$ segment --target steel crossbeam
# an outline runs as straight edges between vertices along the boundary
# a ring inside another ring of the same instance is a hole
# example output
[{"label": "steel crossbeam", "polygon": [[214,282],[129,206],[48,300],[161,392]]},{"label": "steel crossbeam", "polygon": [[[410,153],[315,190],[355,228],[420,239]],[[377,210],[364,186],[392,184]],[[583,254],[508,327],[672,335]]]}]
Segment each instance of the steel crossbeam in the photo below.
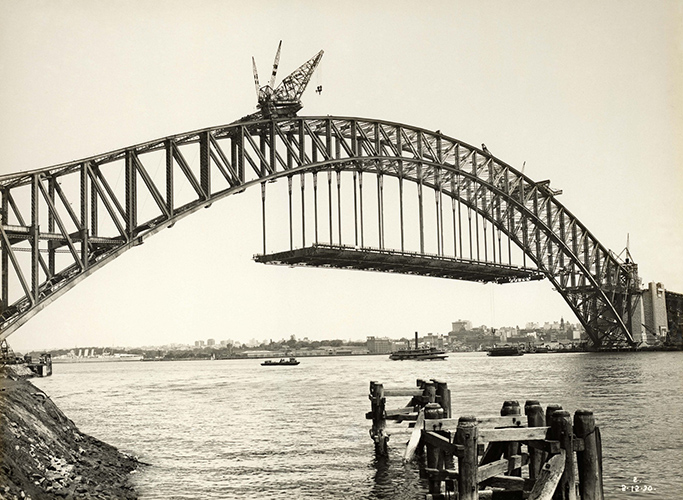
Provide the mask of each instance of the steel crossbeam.
[{"label": "steel crossbeam", "polygon": [[[453,247],[463,256],[464,233],[484,233],[484,260],[503,261],[502,235],[506,236],[509,255],[512,242],[549,279],[583,324],[595,348],[634,344],[630,317],[640,295],[636,264],[622,262],[608,250],[559,201],[547,181],[536,182],[487,152],[434,131],[386,121],[331,116],[248,120],[159,139],[82,160],[36,170],[0,176],[0,238],[2,245],[2,294],[0,306],[0,338],[6,337],[43,307],[92,272],[160,230],[226,196],[272,180],[301,174],[302,193],[305,185],[303,174],[314,174],[317,243],[317,172],[337,172],[337,188],[341,194],[340,172],[347,171],[354,173],[354,217],[362,223],[356,230],[356,243],[363,243],[363,173],[378,176],[380,246],[384,246],[383,176],[397,177],[401,202],[400,212],[401,244],[403,248],[403,184],[412,181],[419,191],[419,221],[423,218],[424,188],[435,193],[438,254],[443,253],[443,196],[453,199]],[[151,176],[148,158],[164,162],[165,168]],[[186,148],[198,151],[198,166],[186,161]],[[193,192],[181,199],[177,187],[181,184],[189,185]],[[467,208],[469,228],[462,226],[461,206]],[[26,243],[30,244],[30,259],[18,258],[17,252],[27,251]],[[420,229],[420,248],[424,254],[424,233]],[[141,196],[147,196],[153,203],[137,203]],[[332,232],[332,209],[330,204],[330,236]],[[356,197],[356,181],[361,191]],[[481,237],[476,238],[477,253]],[[327,183],[332,190],[332,176]]]}]

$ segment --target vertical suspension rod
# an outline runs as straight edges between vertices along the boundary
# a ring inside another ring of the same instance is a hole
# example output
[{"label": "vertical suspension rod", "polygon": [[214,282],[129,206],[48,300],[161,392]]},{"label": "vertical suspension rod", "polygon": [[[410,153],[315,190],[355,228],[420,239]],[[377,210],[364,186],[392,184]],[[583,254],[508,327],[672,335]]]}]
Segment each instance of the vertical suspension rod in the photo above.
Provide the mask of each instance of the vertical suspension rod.
[{"label": "vertical suspension rod", "polygon": [[418,197],[419,219],[419,226],[420,248],[420,253],[424,254],[424,227],[423,198],[422,179],[421,166],[418,166]]},{"label": "vertical suspension rod", "polygon": [[355,246],[358,246],[358,217],[357,194],[357,188],[358,176],[357,171],[353,170],[353,185],[354,207],[354,238]]},{"label": "vertical suspension rod", "polygon": [[338,230],[339,244],[342,245],[342,225],[341,202],[341,171],[337,170],[336,174],[337,186],[337,202],[338,208],[337,206],[338,214]]},{"label": "vertical suspension rod", "polygon": [[313,179],[314,201],[314,216],[315,236],[315,240],[316,246],[318,243],[318,209],[317,186],[317,172],[313,172]]},{"label": "vertical suspension rod", "polygon": [[457,259],[457,235],[456,212],[456,207],[455,184],[455,176],[451,176],[451,183],[450,187],[451,191],[451,203],[453,226],[453,235],[454,255]]},{"label": "vertical suspension rod", "polygon": [[399,179],[399,200],[400,222],[400,227],[401,249],[402,253],[405,251],[404,244],[404,215],[403,210],[404,212],[403,201],[403,181],[402,170]]},{"label": "vertical suspension rod", "polygon": [[[399,199],[400,221],[401,252],[405,251],[404,244],[404,216],[403,212],[404,208],[403,199],[403,161],[399,159],[398,165],[399,181]],[[396,146],[399,156],[403,156],[402,135],[401,127],[396,127]]]},{"label": "vertical suspension rod", "polygon": [[384,230],[383,203],[383,177],[381,173],[377,175],[377,183],[378,205],[378,218],[379,240],[379,248],[382,249],[384,248]]},{"label": "vertical suspension rod", "polygon": [[302,221],[302,246],[304,249],[306,245],[305,228],[305,177],[304,173],[301,173],[301,207],[302,215],[301,213]]},{"label": "vertical suspension rod", "polygon": [[438,189],[434,191],[435,197],[436,223],[436,231],[437,255],[442,255],[443,227],[442,213],[441,204],[442,199],[441,196],[441,188],[440,173],[438,170],[435,174],[435,180],[438,186]]},{"label": "vertical suspension rod", "polygon": [[267,252],[266,247],[266,182],[262,182],[261,185],[262,214],[262,229],[263,251],[264,256]]},{"label": "vertical suspension rod", "polygon": [[363,217],[364,219],[363,210],[363,174],[362,169],[359,173],[359,196],[360,218],[360,242],[361,248],[364,247],[364,228]]},{"label": "vertical suspension rod", "polygon": [[292,177],[291,174],[288,178],[288,190],[289,212],[289,226],[290,246],[290,250],[293,250],[293,218],[292,195]]},{"label": "vertical suspension rod", "polygon": [[333,245],[333,215],[332,202],[333,204],[332,195],[332,173],[329,169],[327,173],[328,175],[328,198],[329,220],[329,232],[330,244]]}]

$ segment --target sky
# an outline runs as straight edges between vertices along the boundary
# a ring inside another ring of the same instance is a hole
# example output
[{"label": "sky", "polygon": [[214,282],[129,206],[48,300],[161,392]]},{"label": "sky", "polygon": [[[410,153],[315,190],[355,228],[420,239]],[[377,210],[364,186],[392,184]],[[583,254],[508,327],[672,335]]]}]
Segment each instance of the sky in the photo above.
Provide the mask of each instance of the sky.
[{"label": "sky", "polygon": [[[59,164],[173,134],[227,123],[256,110],[250,57],[254,56],[265,81],[279,40],[283,40],[280,79],[322,49],[326,52],[306,94],[301,115],[336,115],[383,119],[435,130],[473,145],[485,143],[494,155],[537,181],[550,179],[562,202],[605,247],[621,253],[627,241],[644,283],[661,281],[667,289],[683,293],[683,0],[530,1],[301,1],[169,1],[1,0],[0,5],[0,138],[0,174]],[[209,338],[245,341],[290,338],[365,340],[366,336],[410,337],[415,332],[448,333],[453,321],[464,319],[494,327],[576,319],[548,281],[502,285],[486,285],[442,279],[351,271],[262,266],[251,259],[261,250],[260,195],[257,188],[223,200],[161,232],[92,275],[34,317],[8,339],[14,350],[87,346],[133,346],[187,343]],[[318,96],[311,88],[319,84],[325,90]]]}]

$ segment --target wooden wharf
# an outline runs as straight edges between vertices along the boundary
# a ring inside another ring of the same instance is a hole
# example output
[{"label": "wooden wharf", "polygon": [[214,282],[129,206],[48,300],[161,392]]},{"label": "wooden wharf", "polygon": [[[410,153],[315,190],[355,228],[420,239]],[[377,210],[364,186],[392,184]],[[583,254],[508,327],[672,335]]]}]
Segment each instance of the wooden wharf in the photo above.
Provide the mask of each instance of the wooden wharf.
[{"label": "wooden wharf", "polygon": [[[601,432],[591,410],[576,410],[573,416],[557,404],[549,404],[544,411],[538,400],[526,400],[523,410],[518,401],[504,401],[499,415],[478,417],[472,416],[452,417],[450,389],[444,381],[418,379],[415,389],[385,389],[382,383],[370,382],[371,411],[365,417],[372,420],[371,434],[377,455],[388,456],[389,433],[386,421],[405,422],[413,429],[403,455],[404,462],[419,460],[421,477],[428,480],[427,500],[455,499],[462,500],[514,499],[545,500],[603,500]],[[406,406],[388,409],[385,402],[396,397],[411,397]]]}]

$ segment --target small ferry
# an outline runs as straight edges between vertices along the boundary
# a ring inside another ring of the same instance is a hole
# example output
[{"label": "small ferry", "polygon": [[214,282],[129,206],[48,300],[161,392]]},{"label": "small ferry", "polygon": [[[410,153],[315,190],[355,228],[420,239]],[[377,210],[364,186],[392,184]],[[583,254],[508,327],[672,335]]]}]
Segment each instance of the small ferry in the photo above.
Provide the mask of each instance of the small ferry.
[{"label": "small ferry", "polygon": [[447,357],[445,350],[439,349],[432,347],[418,347],[418,333],[415,332],[415,349],[402,349],[391,353],[388,359],[395,360],[445,360]]},{"label": "small ferry", "polygon": [[521,356],[524,354],[524,350],[516,346],[505,345],[503,346],[495,346],[491,347],[488,353],[488,356]]},{"label": "small ferry", "polygon": [[301,363],[294,358],[292,357],[288,359],[283,358],[276,362],[271,360],[267,360],[260,364],[263,366],[295,366],[300,364]]}]

